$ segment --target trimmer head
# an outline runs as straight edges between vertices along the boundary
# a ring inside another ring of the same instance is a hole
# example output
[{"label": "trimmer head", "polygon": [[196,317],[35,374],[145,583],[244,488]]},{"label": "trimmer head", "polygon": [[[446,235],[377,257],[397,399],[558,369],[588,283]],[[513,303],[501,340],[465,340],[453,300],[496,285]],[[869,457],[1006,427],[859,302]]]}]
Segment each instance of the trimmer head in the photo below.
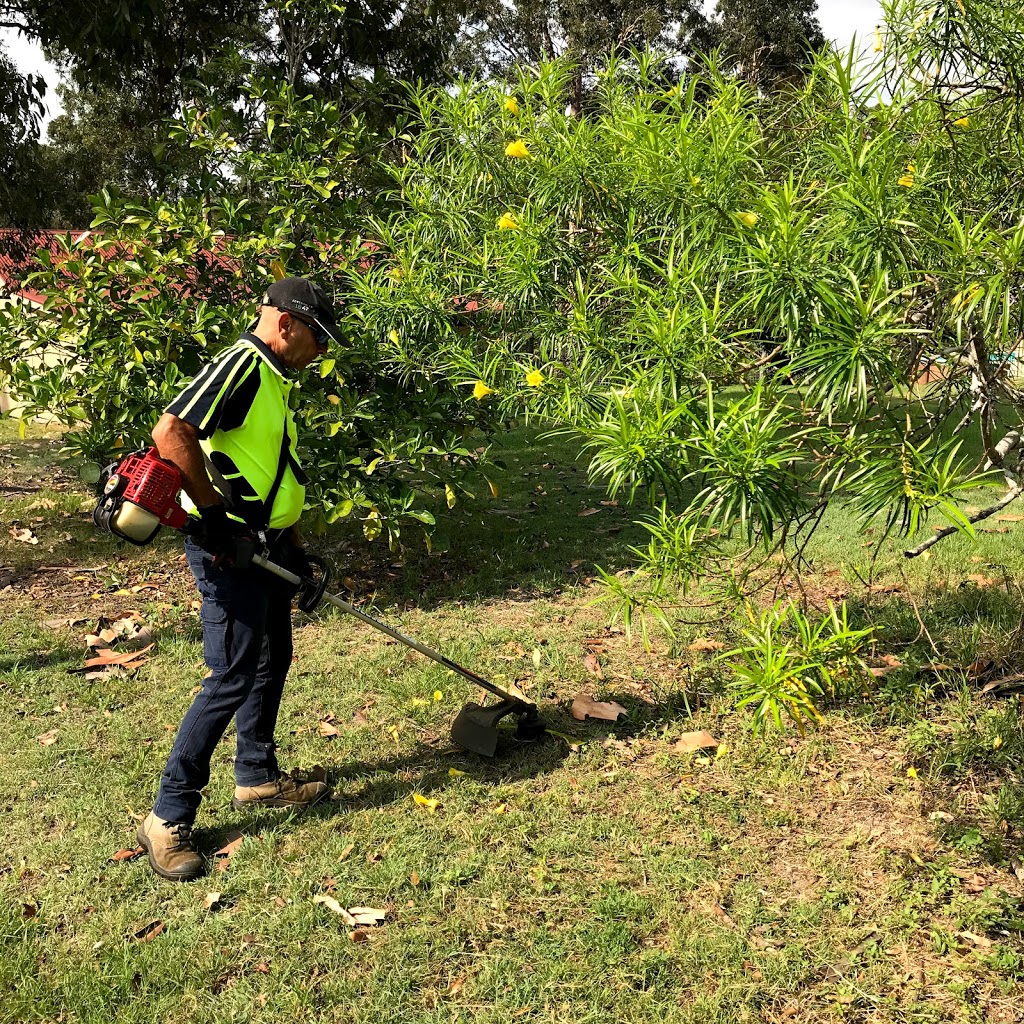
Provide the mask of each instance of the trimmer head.
[{"label": "trimmer head", "polygon": [[497,746],[498,734],[498,724],[501,719],[511,714],[518,714],[516,737],[521,741],[535,740],[544,734],[545,728],[534,705],[513,699],[506,699],[492,705],[482,706],[471,701],[461,709],[452,726],[451,732],[452,740],[462,748],[485,757],[493,757]]}]

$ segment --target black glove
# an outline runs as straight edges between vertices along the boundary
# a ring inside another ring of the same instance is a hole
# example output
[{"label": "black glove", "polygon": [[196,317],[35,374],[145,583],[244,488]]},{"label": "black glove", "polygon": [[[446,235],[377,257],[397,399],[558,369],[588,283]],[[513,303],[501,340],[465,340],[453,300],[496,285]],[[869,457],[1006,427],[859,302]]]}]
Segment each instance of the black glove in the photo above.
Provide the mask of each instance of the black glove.
[{"label": "black glove", "polygon": [[224,505],[219,503],[198,508],[200,515],[200,521],[193,535],[195,540],[205,551],[214,556],[214,564],[226,564],[246,569],[250,564],[255,548],[252,538],[236,523],[228,518]]}]

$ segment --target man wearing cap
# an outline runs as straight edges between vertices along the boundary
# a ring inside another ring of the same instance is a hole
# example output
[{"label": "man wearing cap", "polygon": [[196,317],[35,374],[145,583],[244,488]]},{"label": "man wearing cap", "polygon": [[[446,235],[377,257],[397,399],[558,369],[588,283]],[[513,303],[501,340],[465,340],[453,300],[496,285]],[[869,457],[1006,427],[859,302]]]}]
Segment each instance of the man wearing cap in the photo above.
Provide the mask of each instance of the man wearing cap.
[{"label": "man wearing cap", "polygon": [[192,827],[209,774],[212,754],[233,719],[237,728],[233,808],[240,810],[261,807],[304,809],[326,798],[329,789],[323,782],[301,782],[281,772],[275,756],[274,730],[292,653],[291,610],[292,588],[275,576],[245,564],[238,538],[265,535],[271,559],[301,575],[308,569],[296,525],[304,503],[306,481],[296,455],[296,429],[289,401],[295,374],[324,353],[338,331],[330,299],[320,286],[300,278],[283,278],[269,287],[253,327],[200,371],[163,413],[152,433],[158,453],[182,471],[185,507],[197,518],[184,549],[202,599],[203,646],[208,675],[178,730],[153,809],[139,828],[138,837],[156,874],[171,880],[187,881],[203,873],[203,862],[192,841]]}]

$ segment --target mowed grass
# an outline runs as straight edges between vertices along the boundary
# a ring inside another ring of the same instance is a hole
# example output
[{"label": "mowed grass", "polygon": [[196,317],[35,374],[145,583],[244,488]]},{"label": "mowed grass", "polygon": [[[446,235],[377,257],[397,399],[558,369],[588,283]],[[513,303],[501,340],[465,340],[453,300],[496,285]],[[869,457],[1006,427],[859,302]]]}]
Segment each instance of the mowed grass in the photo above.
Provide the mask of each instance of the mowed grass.
[{"label": "mowed grass", "polygon": [[[893,543],[875,560],[848,514],[834,509],[808,550],[810,596],[846,595],[856,614],[881,624],[877,653],[903,662],[861,701],[831,710],[825,729],[755,738],[728,693],[728,669],[694,639],[733,644],[744,624],[736,609],[715,609],[671,645],[628,638],[595,606],[594,564],[625,569],[643,536],[630,510],[604,504],[569,449],[520,430],[507,439],[498,495],[459,506],[443,519],[431,555],[411,537],[405,553],[369,552],[344,530],[312,542],[336,564],[338,581],[390,622],[490,678],[517,681],[536,696],[554,735],[521,747],[506,733],[493,761],[454,749],[447,729],[473,687],[361,624],[328,611],[296,618],[296,656],[277,733],[284,765],[324,773],[337,800],[302,816],[230,810],[232,735],[220,746],[199,820],[198,843],[212,859],[209,876],[188,886],[161,882],[141,860],[113,862],[149,809],[175,727],[203,673],[195,593],[173,536],[140,551],[100,538],[88,519],[89,492],[57,454],[58,436],[35,427],[24,442],[10,423],[0,423],[1,492],[0,589],[0,711],[4,770],[0,775],[0,1022],[297,1021],[396,1022],[1019,1021],[1024,975],[1021,839],[1024,799],[1018,772],[1024,750],[1017,699],[984,697],[971,663],[987,657],[1006,675],[1024,669],[1014,638],[1023,618],[1017,587],[1024,547],[1013,523],[992,523],[975,546],[951,537],[928,560],[906,563]],[[137,673],[89,681],[67,671],[84,663],[84,633],[131,610],[155,628],[157,648]],[[578,691],[621,702],[631,714],[616,724],[573,721],[567,708]],[[383,926],[352,931],[317,895],[387,912]],[[721,746],[683,753],[680,735],[707,729]],[[211,856],[238,830],[244,839],[221,871]],[[597,653],[604,678],[588,673],[586,652]],[[15,539],[7,529],[32,529],[37,545]],[[414,802],[414,793],[440,802],[434,812]]]}]

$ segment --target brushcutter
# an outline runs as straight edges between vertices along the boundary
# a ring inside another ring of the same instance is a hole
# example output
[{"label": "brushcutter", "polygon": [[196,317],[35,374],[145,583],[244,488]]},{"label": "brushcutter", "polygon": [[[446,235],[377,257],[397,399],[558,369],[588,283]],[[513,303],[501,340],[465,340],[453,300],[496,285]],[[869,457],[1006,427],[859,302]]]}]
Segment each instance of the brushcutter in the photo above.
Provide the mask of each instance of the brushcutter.
[{"label": "brushcutter", "polygon": [[[460,747],[483,756],[493,756],[497,747],[499,722],[507,716],[516,715],[516,738],[525,741],[537,739],[546,731],[535,704],[516,686],[500,687],[371,616],[339,596],[325,593],[329,577],[328,567],[320,557],[306,555],[314,572],[303,577],[269,560],[265,540],[258,532],[244,559],[298,588],[299,609],[311,613],[322,600],[465,678],[498,698],[497,703],[483,705],[470,701],[458,712],[451,729],[452,740]],[[153,447],[133,453],[104,471],[102,492],[92,516],[96,525],[117,537],[141,546],[151,543],[163,525],[189,534],[194,520],[176,500],[183,483],[179,469],[161,458]]]}]

